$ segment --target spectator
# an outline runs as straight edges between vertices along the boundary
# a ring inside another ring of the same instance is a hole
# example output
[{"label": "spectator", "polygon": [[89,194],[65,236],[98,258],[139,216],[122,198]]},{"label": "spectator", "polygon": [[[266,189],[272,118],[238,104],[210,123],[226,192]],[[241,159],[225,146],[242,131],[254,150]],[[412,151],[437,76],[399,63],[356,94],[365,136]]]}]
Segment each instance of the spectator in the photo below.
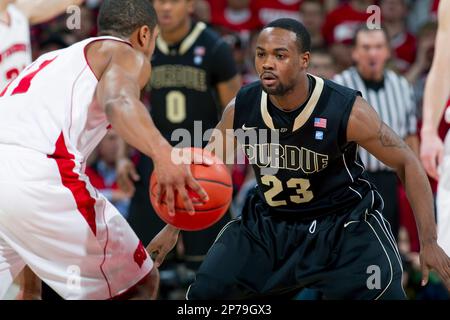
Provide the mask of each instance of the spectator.
[{"label": "spectator", "polygon": [[302,0],[253,0],[253,3],[256,9],[261,27],[279,18],[290,18],[300,20],[299,9]]},{"label": "spectator", "polygon": [[248,32],[257,29],[259,25],[256,13],[250,6],[250,0],[210,0],[211,12],[211,24],[222,32],[226,31],[241,32]]},{"label": "spectator", "polygon": [[415,87],[416,91],[417,104],[421,109],[424,88],[426,76],[430,69],[433,58],[435,41],[437,30],[437,22],[428,22],[421,27],[418,33],[418,42],[416,58],[405,76],[410,83]]},{"label": "spectator", "polygon": [[325,41],[322,34],[322,29],[325,17],[325,11],[321,0],[304,0],[300,7],[300,15],[302,22],[305,26],[309,32],[311,36],[311,46],[312,50],[319,48],[323,48],[325,45]]},{"label": "spectator", "polygon": [[[406,143],[418,154],[418,139],[417,134],[415,105],[412,88],[404,77],[397,75],[393,71],[386,69],[386,64],[390,56],[388,37],[384,29],[369,29],[363,25],[355,34],[355,44],[352,54],[356,66],[347,69],[333,79],[340,84],[350,87],[361,92],[363,97],[370,103],[380,116],[381,120],[393,129],[399,136],[404,138]],[[383,214],[391,225],[393,234],[397,237],[399,228],[399,214],[397,194],[397,178],[395,172],[371,155],[365,149],[359,149],[360,155],[365,165],[369,177],[376,186],[384,201],[384,209]]]},{"label": "spectator", "polygon": [[370,15],[367,11],[368,6],[372,5],[375,1],[367,0],[352,0],[347,3],[340,5],[326,16],[325,23],[322,30],[325,40],[335,59],[337,71],[340,72],[352,65],[351,52],[351,45],[354,34],[360,25],[366,22]]},{"label": "spectator", "polygon": [[339,0],[324,0],[320,2],[322,2],[326,13],[328,13],[332,11],[339,5],[341,1]]},{"label": "spectator", "polygon": [[407,20],[408,29],[411,33],[416,34],[421,26],[426,23],[430,21],[437,21],[437,8],[440,0],[421,0],[419,1],[410,1],[408,13]]},{"label": "spectator", "polygon": [[310,59],[309,70],[310,73],[325,79],[332,79],[336,73],[333,57],[327,50],[317,50],[312,52]]},{"label": "spectator", "polygon": [[407,5],[406,0],[381,0],[380,4],[383,23],[383,26],[389,35],[392,52],[392,59],[396,70],[402,74],[406,72],[415,59],[416,43],[415,37],[407,31],[406,27]]},{"label": "spectator", "polygon": [[193,18],[199,21],[201,21],[207,24],[211,24],[211,7],[208,0],[196,0],[194,6]]}]

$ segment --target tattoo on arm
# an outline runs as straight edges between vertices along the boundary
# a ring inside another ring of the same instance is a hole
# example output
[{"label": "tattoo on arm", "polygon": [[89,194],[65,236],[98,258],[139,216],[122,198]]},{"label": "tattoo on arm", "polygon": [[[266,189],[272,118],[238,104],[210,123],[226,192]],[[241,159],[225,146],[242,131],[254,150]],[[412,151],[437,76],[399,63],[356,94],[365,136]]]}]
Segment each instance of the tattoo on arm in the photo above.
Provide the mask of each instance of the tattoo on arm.
[{"label": "tattoo on arm", "polygon": [[383,122],[381,121],[380,127],[378,131],[378,138],[381,143],[384,147],[402,148],[406,148],[406,145],[404,141],[390,128]]}]

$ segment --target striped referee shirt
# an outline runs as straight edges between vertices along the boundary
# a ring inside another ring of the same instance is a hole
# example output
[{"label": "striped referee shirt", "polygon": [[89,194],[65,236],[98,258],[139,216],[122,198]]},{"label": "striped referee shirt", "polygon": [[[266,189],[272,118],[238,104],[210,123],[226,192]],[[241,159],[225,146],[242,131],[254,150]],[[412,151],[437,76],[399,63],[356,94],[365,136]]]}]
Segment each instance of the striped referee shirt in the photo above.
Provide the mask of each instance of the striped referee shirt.
[{"label": "striped referee shirt", "polygon": [[[337,83],[351,88],[360,91],[363,97],[376,111],[382,120],[396,132],[400,137],[404,138],[417,133],[417,123],[415,103],[413,90],[405,78],[390,70],[385,70],[383,82],[379,86],[371,85],[363,80],[355,67],[352,67],[337,75],[332,79]],[[360,156],[366,167],[367,171],[372,172],[387,170],[393,170],[381,162],[363,148],[359,148]]]}]

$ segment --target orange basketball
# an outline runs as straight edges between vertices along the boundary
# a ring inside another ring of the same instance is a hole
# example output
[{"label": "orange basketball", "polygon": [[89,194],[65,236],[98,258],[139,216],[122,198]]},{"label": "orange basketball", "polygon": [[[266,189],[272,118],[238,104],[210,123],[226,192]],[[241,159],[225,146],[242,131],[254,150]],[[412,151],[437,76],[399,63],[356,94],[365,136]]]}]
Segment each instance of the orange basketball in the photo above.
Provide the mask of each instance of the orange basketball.
[{"label": "orange basketball", "polygon": [[158,216],[165,222],[183,230],[192,231],[205,229],[220,220],[226,212],[231,202],[232,196],[232,179],[226,167],[221,160],[205,150],[198,148],[187,148],[191,151],[210,159],[214,164],[210,166],[199,164],[191,164],[191,171],[193,176],[208,194],[209,199],[206,203],[202,203],[197,195],[192,191],[188,190],[194,206],[195,211],[194,215],[190,215],[184,208],[183,202],[177,193],[175,201],[175,216],[169,216],[164,200],[162,204],[157,203],[157,199],[156,195],[157,189],[157,179],[155,174],[152,174],[150,181],[151,191],[151,202]]}]

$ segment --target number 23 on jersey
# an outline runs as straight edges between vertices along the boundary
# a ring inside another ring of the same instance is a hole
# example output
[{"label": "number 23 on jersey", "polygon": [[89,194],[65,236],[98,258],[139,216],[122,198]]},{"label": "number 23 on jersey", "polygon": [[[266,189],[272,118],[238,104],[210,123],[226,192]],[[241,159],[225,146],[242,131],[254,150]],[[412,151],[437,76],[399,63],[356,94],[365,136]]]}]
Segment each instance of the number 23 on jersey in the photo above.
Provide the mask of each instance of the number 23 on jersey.
[{"label": "number 23 on jersey", "polygon": [[[308,189],[310,186],[310,182],[308,179],[298,178],[292,178],[287,181],[285,187],[283,184],[276,176],[270,175],[264,175],[261,179],[262,184],[270,187],[270,189],[264,193],[266,201],[270,206],[274,207],[288,205],[288,201],[295,204],[299,204],[308,202],[312,200],[314,196],[312,191]],[[274,200],[274,198],[286,189],[290,189],[295,190],[295,195],[290,195],[288,199],[280,200]]]}]

